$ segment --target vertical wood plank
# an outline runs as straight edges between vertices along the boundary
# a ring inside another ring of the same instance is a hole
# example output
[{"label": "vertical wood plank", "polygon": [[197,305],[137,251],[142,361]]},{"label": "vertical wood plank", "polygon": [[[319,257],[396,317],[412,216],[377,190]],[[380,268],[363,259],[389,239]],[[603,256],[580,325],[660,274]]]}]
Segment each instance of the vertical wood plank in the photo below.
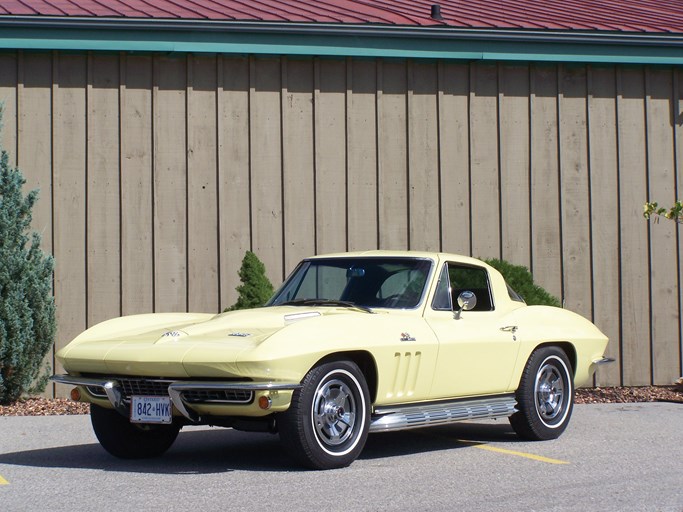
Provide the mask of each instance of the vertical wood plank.
[{"label": "vertical wood plank", "polygon": [[120,122],[121,138],[121,275],[122,314],[148,313],[154,311],[154,234],[153,211],[153,130],[152,103],[153,77],[153,60],[151,56],[121,55],[122,63],[120,90],[121,112]]},{"label": "vertical wood plank", "polygon": [[45,251],[52,252],[52,125],[52,59],[50,54],[29,53],[21,55],[18,94],[17,158],[17,164],[24,174],[27,181],[26,190],[39,189],[39,198],[32,212],[32,227],[42,236],[42,246]]},{"label": "vertical wood plank", "polygon": [[436,63],[425,63],[417,61],[409,63],[408,116],[409,120],[408,136],[409,154],[409,240],[411,249],[434,251],[440,250],[439,179],[438,114],[437,92],[438,86],[438,69]]},{"label": "vertical wood plank", "polygon": [[498,164],[497,85],[497,70],[495,65],[475,63],[471,65],[470,110],[470,145],[471,209],[471,228],[472,250],[474,256],[482,258],[500,257],[500,204],[499,197],[500,189]]},{"label": "vertical wood plank", "polygon": [[406,61],[378,61],[378,93],[377,103],[378,141],[378,208],[379,247],[383,249],[404,250],[409,248],[409,220],[408,181],[407,88]]},{"label": "vertical wood plank", "polygon": [[618,157],[616,103],[616,84],[615,67],[593,67],[589,70],[588,91],[588,100],[590,159],[590,186],[593,263],[593,281],[594,323],[611,339],[605,354],[616,359],[616,363],[600,368],[596,375],[596,384],[603,386],[620,386],[621,356],[619,344],[620,337],[619,254],[619,222],[620,208],[618,192]]},{"label": "vertical wood plank", "polygon": [[250,136],[252,195],[252,249],[263,262],[266,268],[268,277],[276,287],[283,279],[283,230],[281,110],[281,63],[279,59],[271,58],[255,58],[251,60],[250,99],[251,112]]},{"label": "vertical wood plank", "polygon": [[56,317],[59,328],[55,349],[59,350],[87,327],[86,245],[86,58],[84,54],[54,54],[54,66],[52,130],[53,144],[54,222],[53,226],[55,263],[54,286],[56,305]]},{"label": "vertical wood plank", "polygon": [[315,213],[315,193],[313,92],[314,88],[313,61],[309,59],[301,60],[287,60],[284,76],[286,81],[283,85],[282,119],[283,123],[283,172],[284,238],[285,242],[284,269],[285,273],[291,272],[299,261],[315,252],[315,230],[316,226]]},{"label": "vertical wood plank", "polygon": [[558,90],[556,66],[532,65],[530,72],[531,184],[532,253],[531,268],[535,281],[550,293],[559,298],[563,296],[562,281],[562,260],[560,220],[559,170],[557,100]]},{"label": "vertical wood plank", "polygon": [[441,231],[442,250],[446,251],[471,255],[470,232],[469,129],[469,87],[470,81],[468,64],[440,63],[439,90],[438,94],[439,110],[440,178]]},{"label": "vertical wood plank", "polygon": [[218,312],[220,308],[219,301],[218,252],[217,169],[216,84],[216,56],[188,56],[187,120],[188,154],[188,228],[187,232],[188,248],[188,308],[192,311]]},{"label": "vertical wood plank", "polygon": [[376,119],[376,69],[377,63],[373,60],[349,60],[347,76],[347,207],[348,231],[347,250],[356,250],[376,249],[378,244],[377,233],[378,220],[377,211],[377,142]]},{"label": "vertical wood plank", "polygon": [[[52,216],[53,202],[52,163],[52,56],[46,53],[19,53],[17,67],[17,125],[16,146],[10,157],[10,161],[15,161],[26,179],[26,190],[39,189],[39,197],[32,211],[32,228],[41,235],[41,247],[45,252],[54,254],[52,232],[53,220]],[[54,346],[46,356],[46,362],[52,369],[54,366]],[[52,396],[56,386],[52,385],[45,390],[46,396]],[[61,339],[61,331],[57,331],[57,338]],[[64,394],[66,390],[59,390],[60,394]]]},{"label": "vertical wood plank", "polygon": [[121,315],[120,298],[120,245],[119,134],[119,63],[117,55],[106,55],[94,54],[88,56],[87,113],[87,268],[88,326]]},{"label": "vertical wood plank", "polygon": [[316,220],[316,253],[340,252],[346,250],[346,164],[346,65],[345,61],[322,59],[316,61],[315,120]]},{"label": "vertical wood plank", "polygon": [[559,73],[559,109],[561,193],[564,296],[566,308],[592,319],[592,302],[591,297],[592,275],[591,263],[588,158],[588,140],[586,110],[586,66],[561,66]]},{"label": "vertical wood plank", "polygon": [[218,122],[219,152],[219,199],[220,249],[221,309],[233,305],[238,298],[235,289],[239,284],[238,271],[246,251],[251,249],[250,200],[250,182],[249,157],[250,153],[249,118],[249,59],[245,57],[221,57],[219,61],[219,77],[222,81],[218,88],[219,115]]},{"label": "vertical wood plank", "polygon": [[[678,341],[680,337],[678,318],[679,309],[678,302],[676,225],[672,222],[651,223],[650,230],[652,362],[653,371],[652,384],[670,384],[680,376],[680,353]],[[647,68],[646,72],[647,80],[646,96],[648,157],[648,185],[650,201],[655,200],[668,208],[674,203],[676,186],[675,173],[673,127],[673,75],[670,69]]]},{"label": "vertical wood plank", "polygon": [[2,117],[0,120],[0,148],[8,153],[9,163],[11,166],[15,166],[17,161],[17,98],[19,84],[17,71],[19,63],[20,55],[15,52],[2,52],[0,55],[0,106]]},{"label": "vertical wood plank", "polygon": [[153,109],[154,123],[154,216],[155,308],[157,312],[187,310],[187,165],[186,138],[186,57],[155,56]]},{"label": "vertical wood plank", "polygon": [[[676,196],[679,200],[683,200],[683,71],[679,68],[674,68],[674,111],[673,119],[675,139],[676,185]],[[679,271],[678,278],[678,292],[679,310],[678,319],[679,333],[678,347],[680,356],[679,359],[679,373],[683,376],[683,267],[681,260],[683,253],[683,238],[680,233],[680,228],[678,234],[677,255],[677,259]]]},{"label": "vertical wood plank", "polygon": [[621,212],[620,236],[622,327],[622,379],[624,385],[647,385],[651,383],[650,372],[651,354],[649,321],[649,290],[648,225],[642,219],[642,205],[647,199],[647,178],[644,74],[642,68],[619,68],[617,79],[617,99],[619,150],[619,173]]},{"label": "vertical wood plank", "polygon": [[499,101],[501,196],[501,235],[502,257],[510,262],[530,268],[531,264],[530,231],[530,216],[529,167],[530,163],[529,142],[530,129],[529,122],[529,70],[527,66],[518,66],[500,65],[499,70]]}]

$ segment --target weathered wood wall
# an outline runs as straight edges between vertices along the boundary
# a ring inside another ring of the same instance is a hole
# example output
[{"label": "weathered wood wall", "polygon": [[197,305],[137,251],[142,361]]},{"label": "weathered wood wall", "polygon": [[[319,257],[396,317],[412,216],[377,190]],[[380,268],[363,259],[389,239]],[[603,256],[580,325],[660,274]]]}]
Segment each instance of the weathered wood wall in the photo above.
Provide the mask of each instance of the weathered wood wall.
[{"label": "weathered wood wall", "polygon": [[501,257],[531,268],[538,282],[565,301],[568,308],[594,320],[611,338],[609,353],[619,361],[599,374],[598,384],[666,384],[681,375],[681,242],[673,222],[649,223],[642,218],[642,203],[649,197],[668,205],[678,196],[683,157],[681,69],[655,67],[428,62],[391,60],[332,60],[212,56],[10,52],[0,54],[0,101],[4,101],[3,146],[41,194],[33,224],[43,235],[44,247],[56,256],[54,287],[58,310],[58,348],[89,325],[117,315],[151,311],[190,310],[216,311],[235,302],[238,266],[246,249],[253,249],[265,263],[276,286],[301,257],[315,253],[376,248],[445,250],[483,257]]}]

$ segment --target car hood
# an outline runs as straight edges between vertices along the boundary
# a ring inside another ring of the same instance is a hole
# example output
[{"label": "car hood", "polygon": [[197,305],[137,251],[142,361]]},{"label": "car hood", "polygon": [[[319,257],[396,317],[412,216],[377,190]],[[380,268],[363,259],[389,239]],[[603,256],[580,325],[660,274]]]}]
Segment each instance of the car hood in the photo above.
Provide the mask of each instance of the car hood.
[{"label": "car hood", "polygon": [[[222,313],[217,315],[186,313],[173,314],[169,313],[128,316],[107,321],[90,328],[57,353],[57,359],[69,373],[140,375],[183,378],[197,375],[196,364],[201,361],[204,367],[205,377],[239,376],[236,363],[241,353],[255,348],[269,337],[293,324],[332,315],[368,315],[355,310],[328,307],[306,308],[291,306],[279,306]],[[192,372],[187,371],[188,366],[192,367]]]}]

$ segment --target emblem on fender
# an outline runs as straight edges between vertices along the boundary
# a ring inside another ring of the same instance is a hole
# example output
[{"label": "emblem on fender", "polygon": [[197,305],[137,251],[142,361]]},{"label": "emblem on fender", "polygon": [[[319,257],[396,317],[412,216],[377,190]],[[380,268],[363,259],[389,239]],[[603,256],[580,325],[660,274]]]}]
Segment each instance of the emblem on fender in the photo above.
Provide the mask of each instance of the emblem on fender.
[{"label": "emblem on fender", "polygon": [[402,333],[401,334],[400,342],[416,341],[416,338],[411,336],[409,333],[405,332],[404,332]]}]

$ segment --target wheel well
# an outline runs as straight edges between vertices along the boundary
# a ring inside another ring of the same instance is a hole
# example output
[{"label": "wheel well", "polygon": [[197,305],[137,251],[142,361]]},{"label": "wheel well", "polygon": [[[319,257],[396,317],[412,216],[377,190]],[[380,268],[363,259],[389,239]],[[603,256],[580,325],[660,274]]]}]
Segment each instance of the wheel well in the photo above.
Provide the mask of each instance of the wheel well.
[{"label": "wheel well", "polygon": [[576,376],[577,360],[577,356],[575,347],[569,342],[563,342],[558,341],[554,342],[550,342],[544,343],[538,346],[537,349],[539,348],[552,346],[553,347],[557,347],[563,350],[567,356],[571,365],[571,370],[573,375]]},{"label": "wheel well", "polygon": [[346,360],[353,361],[359,368],[365,378],[370,394],[371,403],[375,403],[378,385],[378,375],[376,363],[372,355],[366,351],[350,351],[348,352],[340,352],[327,355],[316,363],[317,365],[333,361]]}]

